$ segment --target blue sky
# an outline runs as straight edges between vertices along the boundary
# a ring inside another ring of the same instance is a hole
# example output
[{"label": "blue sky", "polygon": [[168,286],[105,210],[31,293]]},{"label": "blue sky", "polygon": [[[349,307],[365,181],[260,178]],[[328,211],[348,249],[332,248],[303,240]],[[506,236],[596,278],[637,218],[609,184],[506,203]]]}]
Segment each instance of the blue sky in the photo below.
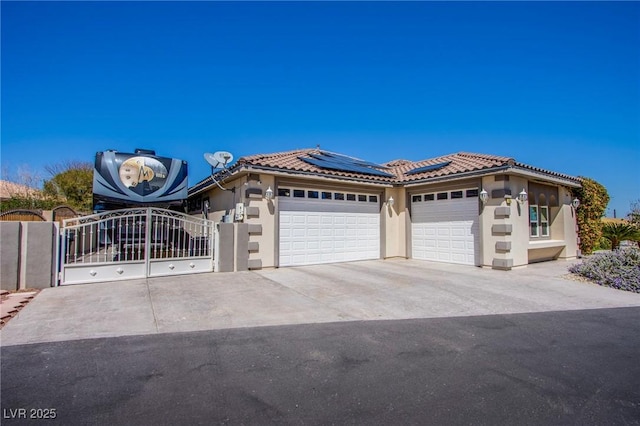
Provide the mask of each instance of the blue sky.
[{"label": "blue sky", "polygon": [[39,172],[46,165],[68,160],[93,161],[95,153],[109,148],[131,153],[136,147],[155,149],[159,154],[189,161],[191,186],[209,173],[202,153],[228,149],[238,156],[317,146],[379,163],[399,158],[417,160],[463,151],[511,156],[524,163],[564,173],[592,177],[606,186],[612,198],[607,215],[628,213],[630,201],[640,199],[640,3],[636,2],[316,2],[188,2],[2,2],[1,155],[2,168],[14,174],[20,166]]}]

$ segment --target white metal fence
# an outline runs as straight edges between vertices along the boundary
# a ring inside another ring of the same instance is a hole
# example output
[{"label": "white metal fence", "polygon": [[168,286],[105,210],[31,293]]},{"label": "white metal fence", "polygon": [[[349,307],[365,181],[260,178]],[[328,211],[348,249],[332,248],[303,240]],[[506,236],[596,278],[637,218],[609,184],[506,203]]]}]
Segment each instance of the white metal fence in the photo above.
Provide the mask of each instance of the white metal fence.
[{"label": "white metal fence", "polygon": [[214,271],[213,254],[215,229],[214,222],[173,211],[150,207],[118,210],[87,216],[64,220],[61,232],[60,284],[66,284],[95,282]]}]

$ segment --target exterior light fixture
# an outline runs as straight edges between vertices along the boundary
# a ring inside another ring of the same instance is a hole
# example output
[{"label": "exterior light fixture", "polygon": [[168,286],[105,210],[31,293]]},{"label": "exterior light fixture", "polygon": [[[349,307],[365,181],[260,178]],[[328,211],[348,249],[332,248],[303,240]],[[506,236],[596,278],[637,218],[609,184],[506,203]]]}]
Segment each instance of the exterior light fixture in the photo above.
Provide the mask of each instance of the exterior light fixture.
[{"label": "exterior light fixture", "polygon": [[273,197],[273,191],[270,186],[269,186],[265,192],[265,199],[268,201],[272,199]]},{"label": "exterior light fixture", "polygon": [[482,189],[479,195],[480,201],[483,203],[481,204],[486,204],[489,198],[489,195],[487,191],[483,189]]},{"label": "exterior light fixture", "polygon": [[518,194],[517,201],[521,204],[525,203],[528,199],[528,195],[524,189]]},{"label": "exterior light fixture", "polygon": [[504,197],[506,203],[509,207],[511,205],[512,199],[511,195],[507,194],[505,194]]},{"label": "exterior light fixture", "polygon": [[394,207],[393,206],[395,202],[396,201],[392,198],[394,197],[389,197],[389,199],[388,199],[387,203],[390,207]]},{"label": "exterior light fixture", "polygon": [[202,214],[204,219],[208,219],[209,210],[210,208],[209,201],[207,200],[205,200],[202,205]]},{"label": "exterior light fixture", "polygon": [[574,209],[577,209],[578,208],[580,204],[580,200],[577,198],[575,198],[572,202],[572,207],[573,205]]}]

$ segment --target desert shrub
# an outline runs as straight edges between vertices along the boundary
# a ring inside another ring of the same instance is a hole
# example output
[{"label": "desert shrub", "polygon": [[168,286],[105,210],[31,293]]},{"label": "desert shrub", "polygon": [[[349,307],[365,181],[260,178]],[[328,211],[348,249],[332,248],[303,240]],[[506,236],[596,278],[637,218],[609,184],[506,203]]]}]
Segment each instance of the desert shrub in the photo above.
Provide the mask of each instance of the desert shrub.
[{"label": "desert shrub", "polygon": [[633,292],[640,293],[640,251],[636,248],[626,248],[609,252],[597,253],[587,258],[580,263],[570,267],[568,271],[578,274],[591,280],[600,285]]}]

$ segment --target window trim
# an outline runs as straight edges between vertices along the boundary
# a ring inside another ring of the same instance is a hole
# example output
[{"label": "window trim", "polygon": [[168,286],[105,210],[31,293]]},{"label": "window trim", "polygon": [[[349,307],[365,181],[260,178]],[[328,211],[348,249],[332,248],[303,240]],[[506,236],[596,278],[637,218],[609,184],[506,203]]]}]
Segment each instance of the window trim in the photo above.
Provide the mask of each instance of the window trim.
[{"label": "window trim", "polygon": [[[540,237],[549,237],[550,235],[549,212],[549,206],[544,205],[546,206],[539,206],[539,225],[538,225],[540,232]],[[543,222],[543,215],[542,211],[545,210],[546,212],[546,218]],[[546,232],[545,230],[546,227]]]},{"label": "window trim", "polygon": [[[529,228],[530,232],[529,233],[530,237],[535,238],[540,237],[539,216],[539,206],[534,204],[529,204]],[[535,219],[532,219],[532,211],[535,211]],[[533,226],[531,225],[535,225],[535,228]],[[535,230],[535,234],[533,231]]]}]

